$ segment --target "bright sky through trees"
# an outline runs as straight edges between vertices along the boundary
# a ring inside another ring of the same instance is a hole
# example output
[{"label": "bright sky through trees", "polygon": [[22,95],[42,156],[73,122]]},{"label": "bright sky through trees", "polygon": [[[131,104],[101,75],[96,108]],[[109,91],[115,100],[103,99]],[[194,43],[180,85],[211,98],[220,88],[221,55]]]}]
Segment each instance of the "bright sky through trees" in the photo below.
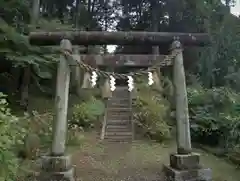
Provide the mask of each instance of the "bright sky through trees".
[{"label": "bright sky through trees", "polygon": [[238,16],[240,15],[240,0],[237,0],[236,3],[235,7],[234,7],[231,9],[232,13]]},{"label": "bright sky through trees", "polygon": [[[239,16],[240,14],[240,0],[237,0],[236,5],[235,6],[231,8],[231,12],[237,16]],[[108,47],[107,48],[109,53],[115,52],[114,51],[116,47],[115,45],[108,45]]]}]

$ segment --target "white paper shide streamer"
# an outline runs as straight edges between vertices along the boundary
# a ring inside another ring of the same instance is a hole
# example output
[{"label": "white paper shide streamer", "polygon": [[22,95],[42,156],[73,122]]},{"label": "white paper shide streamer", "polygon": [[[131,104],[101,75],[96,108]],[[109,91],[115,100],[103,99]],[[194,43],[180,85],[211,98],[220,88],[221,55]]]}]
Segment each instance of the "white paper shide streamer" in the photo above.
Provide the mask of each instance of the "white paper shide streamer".
[{"label": "white paper shide streamer", "polygon": [[94,87],[96,86],[97,78],[98,76],[96,72],[94,71],[93,70],[91,77],[91,86]]},{"label": "white paper shide streamer", "polygon": [[[91,76],[90,78],[90,74],[89,76],[91,85],[91,87],[95,87],[97,82],[98,76],[98,75],[94,70],[91,75]],[[116,88],[116,80],[114,76],[112,75],[109,76],[109,80],[110,90],[113,92]],[[129,75],[128,77],[127,75],[128,91],[130,91],[131,92],[134,88],[134,81],[133,77]],[[148,72],[148,84],[149,86],[153,85],[155,81],[154,80],[153,74],[152,72]]]},{"label": "white paper shide streamer", "polygon": [[148,72],[148,85],[151,85],[149,86],[153,85],[154,81],[153,80],[153,73],[152,72]]},{"label": "white paper shide streamer", "polygon": [[132,77],[133,76],[128,76],[128,82],[127,80],[128,84],[128,90],[131,92],[134,88],[134,81]]},{"label": "white paper shide streamer", "polygon": [[110,76],[110,90],[113,91],[116,89],[116,88],[115,83],[116,85],[115,80],[116,80],[111,74]]}]

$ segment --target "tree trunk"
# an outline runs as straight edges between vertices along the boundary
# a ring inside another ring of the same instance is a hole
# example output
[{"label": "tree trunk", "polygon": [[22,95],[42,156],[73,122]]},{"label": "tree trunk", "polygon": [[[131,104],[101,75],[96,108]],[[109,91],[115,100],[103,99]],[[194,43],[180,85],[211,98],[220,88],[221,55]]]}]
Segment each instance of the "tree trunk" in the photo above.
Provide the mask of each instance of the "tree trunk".
[{"label": "tree trunk", "polygon": [[[158,32],[159,28],[159,27],[158,24],[159,26],[158,19],[159,21],[158,14],[159,14],[158,11],[159,6],[158,2],[154,1],[152,4],[152,30],[154,32]],[[159,47],[160,46],[154,46],[153,49],[153,53],[154,55],[158,55],[160,54]],[[161,78],[161,70],[160,66],[157,70],[157,74],[159,78]],[[159,82],[157,83],[159,86],[159,88],[162,87],[161,84],[161,79],[159,79]],[[157,58],[156,56],[155,59]]]},{"label": "tree trunk", "polygon": [[[108,9],[107,8],[108,0],[105,0],[104,5],[104,31],[107,31],[108,29],[108,20],[107,13]],[[104,54],[107,54],[108,53],[107,46],[108,45],[104,45]]]},{"label": "tree trunk", "polygon": [[81,10],[80,6],[81,8],[80,0],[76,0],[76,5],[75,9],[76,7],[75,12],[75,24],[76,28],[79,28],[79,24],[80,12],[80,8]]},{"label": "tree trunk", "polygon": [[[129,13],[128,2],[129,4],[128,0],[123,0],[123,27],[124,31],[130,31],[130,24]],[[132,51],[133,49],[133,47],[126,45],[125,45],[122,50],[124,53],[134,52]]]},{"label": "tree trunk", "polygon": [[[29,92],[29,87],[31,78],[31,66],[29,63],[24,69],[22,84],[21,89],[21,97],[20,104],[22,107],[23,105],[26,110],[28,106]],[[38,0],[34,0],[33,2],[32,11],[31,24],[34,25],[38,22],[37,21],[39,15],[39,11],[40,1]]]},{"label": "tree trunk", "polygon": [[39,14],[40,4],[40,0],[34,0],[33,3],[32,11],[31,24],[33,25],[37,24]]},{"label": "tree trunk", "polygon": [[[79,97],[81,94],[81,69],[78,65],[77,63],[76,66],[71,66],[71,81],[70,79],[71,87],[75,88],[74,89],[74,93],[76,93]],[[80,62],[80,56],[79,52],[78,47],[75,47],[74,51],[73,52],[73,57],[76,62]]]},{"label": "tree trunk", "polygon": [[27,65],[24,69],[22,80],[21,91],[21,96],[20,105],[24,107],[23,108],[27,111],[28,106],[29,92],[29,86],[30,82],[31,70],[30,65]]},{"label": "tree trunk", "polygon": [[227,8],[227,13],[230,13],[231,9],[231,1],[233,0],[225,0],[225,4]]},{"label": "tree trunk", "polygon": [[[71,76],[72,76],[70,81],[71,85],[74,89],[74,91],[79,97],[81,94],[81,68],[78,66],[75,66],[71,67]],[[82,4],[80,0],[77,0],[76,3],[76,20],[75,25],[76,29],[82,28],[80,24],[79,25],[79,21],[81,14],[81,12],[80,12]],[[78,46],[74,48],[73,54],[75,61],[80,61],[80,46]]]},{"label": "tree trunk", "polygon": [[20,85],[21,79],[21,69],[18,67],[12,67],[11,70],[11,75],[13,75],[14,79],[12,83],[11,81],[11,87],[12,91],[10,92],[14,93],[18,92],[20,87],[22,86]]}]

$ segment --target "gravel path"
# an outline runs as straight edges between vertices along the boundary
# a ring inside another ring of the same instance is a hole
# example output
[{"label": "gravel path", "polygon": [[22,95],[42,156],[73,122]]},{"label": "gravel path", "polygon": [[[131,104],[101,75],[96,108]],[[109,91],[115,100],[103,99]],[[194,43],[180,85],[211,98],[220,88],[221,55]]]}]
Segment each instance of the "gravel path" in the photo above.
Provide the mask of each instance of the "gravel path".
[{"label": "gravel path", "polygon": [[[94,136],[87,136],[86,139],[79,150],[74,152],[73,157],[73,162],[75,166],[77,179],[85,181],[125,181],[129,180],[134,181],[150,181],[161,180],[162,173],[161,172],[163,164],[169,164],[169,153],[174,152],[176,149],[174,144],[165,145],[156,143],[151,143],[148,141],[137,141],[131,144],[127,143],[102,143]],[[238,181],[240,177],[240,170],[237,170],[236,167],[229,163],[210,154],[208,154],[200,150],[195,150],[202,153],[201,160],[204,166],[213,169],[214,180],[219,181]]]}]

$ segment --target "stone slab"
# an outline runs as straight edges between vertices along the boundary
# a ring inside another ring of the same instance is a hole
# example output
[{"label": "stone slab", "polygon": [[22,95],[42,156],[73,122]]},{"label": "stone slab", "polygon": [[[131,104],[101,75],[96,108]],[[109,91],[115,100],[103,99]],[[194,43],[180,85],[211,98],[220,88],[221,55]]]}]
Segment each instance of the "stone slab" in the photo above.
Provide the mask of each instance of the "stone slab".
[{"label": "stone slab", "polygon": [[163,170],[165,175],[165,177],[164,181],[212,181],[212,173],[211,169],[206,168],[208,169],[202,168],[198,169],[182,170],[178,170],[173,168],[169,166],[164,166]]},{"label": "stone slab", "polygon": [[71,156],[69,155],[66,155],[62,156],[43,156],[42,159],[42,170],[46,172],[63,172],[67,170],[71,169],[72,165],[71,164]]},{"label": "stone slab", "polygon": [[171,154],[170,157],[170,166],[175,169],[180,170],[196,169],[200,168],[200,154],[196,153],[192,153],[188,154]]},{"label": "stone slab", "polygon": [[61,172],[44,172],[44,171],[40,173],[39,177],[36,179],[39,181],[74,181],[76,180],[74,176],[74,169],[72,168],[67,171]]}]

